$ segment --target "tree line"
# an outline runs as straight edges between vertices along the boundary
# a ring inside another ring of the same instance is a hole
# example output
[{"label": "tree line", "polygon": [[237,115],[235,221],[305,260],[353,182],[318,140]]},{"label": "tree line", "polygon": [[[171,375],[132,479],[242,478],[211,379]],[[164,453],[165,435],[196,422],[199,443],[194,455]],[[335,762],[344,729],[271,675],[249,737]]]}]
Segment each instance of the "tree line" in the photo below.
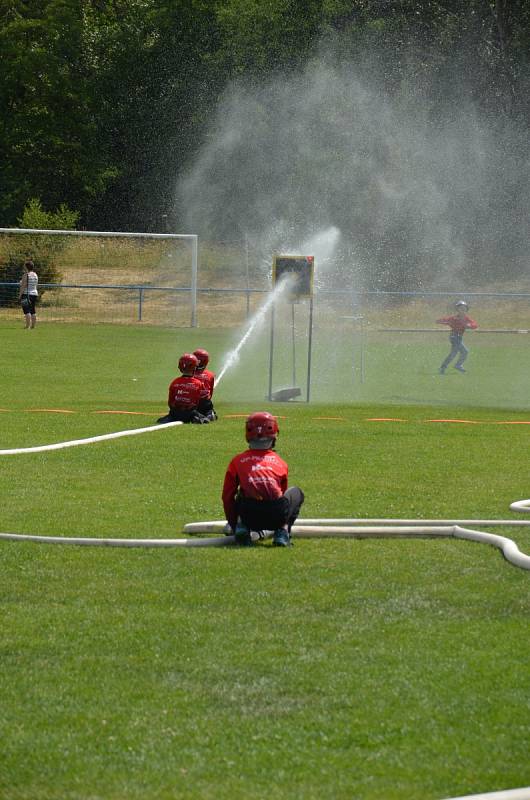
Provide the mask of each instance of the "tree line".
[{"label": "tree line", "polygon": [[398,90],[404,74],[414,75],[426,90],[426,102],[436,105],[436,93],[460,62],[465,70],[474,65],[467,84],[480,108],[527,126],[530,118],[529,66],[530,4],[525,0],[271,0],[15,0],[0,0],[1,117],[0,122],[0,210],[2,227],[17,225],[29,201],[36,199],[48,210],[64,205],[79,215],[79,226],[91,229],[161,231],[172,206],[176,181],[189,167],[208,134],[209,124],[228,85],[237,80],[258,86],[278,74],[296,75],[317,52],[323,36],[338,36],[342,47],[353,53],[378,48],[380,69],[389,91]]}]

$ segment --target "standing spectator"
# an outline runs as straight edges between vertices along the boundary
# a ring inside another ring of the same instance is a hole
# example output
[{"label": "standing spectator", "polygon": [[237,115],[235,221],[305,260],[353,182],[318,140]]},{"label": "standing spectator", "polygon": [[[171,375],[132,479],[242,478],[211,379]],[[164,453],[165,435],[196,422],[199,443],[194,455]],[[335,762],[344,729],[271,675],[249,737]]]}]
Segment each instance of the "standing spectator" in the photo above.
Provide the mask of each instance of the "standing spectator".
[{"label": "standing spectator", "polygon": [[449,339],[451,344],[451,348],[450,352],[439,368],[439,373],[443,375],[446,369],[453,359],[458,356],[454,368],[463,373],[466,371],[463,366],[468,354],[468,349],[463,343],[463,336],[466,329],[475,329],[478,327],[476,322],[467,315],[468,305],[465,301],[459,301],[454,305],[457,310],[456,315],[451,316],[438,319],[436,323],[450,326],[450,334]]},{"label": "standing spectator", "polygon": [[198,366],[195,375],[202,383],[203,387],[201,393],[201,397],[198,408],[199,412],[208,418],[209,422],[217,420],[217,415],[214,409],[212,401],[212,397],[214,389],[215,379],[215,374],[206,368],[209,362],[209,354],[206,350],[198,348],[193,353],[198,360]]},{"label": "standing spectator", "polygon": [[25,319],[25,329],[34,329],[37,323],[36,310],[36,304],[38,297],[38,276],[34,268],[34,262],[28,258],[24,264],[22,277],[20,283],[19,294],[19,298]]},{"label": "standing spectator", "polygon": [[198,411],[202,385],[201,381],[194,376],[199,361],[193,354],[185,353],[180,357],[178,365],[182,375],[171,382],[168,392],[168,401],[169,411],[167,415],[158,419],[158,424],[164,424],[169,422],[178,421],[185,423],[203,424],[210,421]]},{"label": "standing spectator", "polygon": [[223,505],[227,521],[235,535],[236,543],[245,546],[252,545],[251,531],[273,530],[273,546],[289,547],[291,543],[290,531],[304,501],[304,495],[301,489],[295,486],[288,488],[288,465],[273,451],[279,431],[277,419],[268,412],[255,412],[247,418],[245,428],[248,449],[232,458],[226,471],[222,494]]}]

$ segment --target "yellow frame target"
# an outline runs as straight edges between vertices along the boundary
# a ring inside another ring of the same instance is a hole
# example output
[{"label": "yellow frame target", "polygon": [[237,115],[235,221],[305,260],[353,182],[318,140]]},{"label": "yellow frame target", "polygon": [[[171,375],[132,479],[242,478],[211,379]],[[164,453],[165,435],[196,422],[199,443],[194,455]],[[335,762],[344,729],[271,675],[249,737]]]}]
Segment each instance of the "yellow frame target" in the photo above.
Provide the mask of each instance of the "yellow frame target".
[{"label": "yellow frame target", "polygon": [[276,286],[280,279],[285,275],[294,275],[296,280],[290,290],[290,294],[293,299],[306,298],[311,298],[313,294],[314,260],[314,256],[290,255],[273,255],[272,280],[273,286]]}]

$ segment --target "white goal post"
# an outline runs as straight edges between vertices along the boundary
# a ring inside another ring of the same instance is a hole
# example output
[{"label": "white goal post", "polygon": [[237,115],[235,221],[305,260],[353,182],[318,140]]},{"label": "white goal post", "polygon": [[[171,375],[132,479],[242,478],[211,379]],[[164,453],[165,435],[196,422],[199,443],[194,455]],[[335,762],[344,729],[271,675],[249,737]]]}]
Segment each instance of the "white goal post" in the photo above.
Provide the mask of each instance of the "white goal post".
[{"label": "white goal post", "polygon": [[162,240],[181,240],[188,241],[191,246],[191,274],[190,287],[191,309],[191,328],[197,327],[197,298],[198,276],[198,236],[191,234],[151,233],[108,231],[91,231],[19,228],[0,228],[0,234],[25,235],[42,235],[84,237],[118,238]]}]

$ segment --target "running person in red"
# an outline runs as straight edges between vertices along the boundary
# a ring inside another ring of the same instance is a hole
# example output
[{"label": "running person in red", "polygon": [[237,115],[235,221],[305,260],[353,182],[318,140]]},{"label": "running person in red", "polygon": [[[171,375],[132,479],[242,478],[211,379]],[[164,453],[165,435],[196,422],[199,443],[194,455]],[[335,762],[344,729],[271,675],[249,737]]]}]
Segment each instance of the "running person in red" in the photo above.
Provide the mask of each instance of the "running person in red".
[{"label": "running person in red", "polygon": [[202,382],[194,376],[199,361],[193,354],[185,353],[180,357],[178,365],[182,375],[171,382],[168,392],[168,399],[169,413],[165,416],[158,419],[158,425],[174,421],[180,421],[184,423],[195,423],[200,424],[210,422],[198,410],[202,388]]},{"label": "running person in red", "polygon": [[297,487],[288,487],[288,465],[273,451],[279,431],[276,418],[267,412],[255,412],[246,419],[246,438],[249,447],[230,461],[225,475],[222,498],[226,518],[236,537],[236,543],[243,545],[252,545],[251,531],[274,530],[273,545],[286,547],[291,545],[290,531],[304,501],[304,493]]},{"label": "running person in red", "polygon": [[465,372],[463,364],[467,357],[468,353],[468,349],[463,343],[463,336],[466,329],[476,329],[478,326],[476,322],[467,315],[468,305],[465,301],[459,301],[454,305],[457,310],[457,314],[453,316],[441,318],[436,321],[439,324],[444,324],[450,326],[450,335],[451,351],[443,362],[439,369],[439,374],[445,374],[445,370],[454,358],[458,356],[454,368],[461,372]]},{"label": "running person in red", "polygon": [[217,415],[214,409],[212,401],[212,397],[214,389],[215,379],[215,374],[206,368],[209,362],[209,353],[203,349],[196,349],[193,354],[198,360],[198,366],[195,373],[195,377],[202,381],[203,387],[199,404],[198,409],[200,413],[207,417],[209,421],[213,421],[217,420]]}]

